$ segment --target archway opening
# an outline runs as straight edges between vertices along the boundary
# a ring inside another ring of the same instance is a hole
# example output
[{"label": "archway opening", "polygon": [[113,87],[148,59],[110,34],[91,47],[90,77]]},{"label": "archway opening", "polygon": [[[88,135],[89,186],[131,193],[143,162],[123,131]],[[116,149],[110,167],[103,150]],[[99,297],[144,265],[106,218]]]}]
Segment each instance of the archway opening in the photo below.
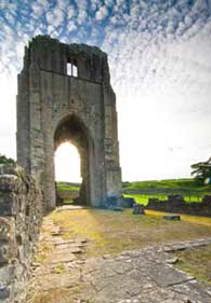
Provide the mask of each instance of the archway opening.
[{"label": "archway opening", "polygon": [[[82,182],[79,184],[73,185],[73,192],[77,188],[77,198],[76,196],[76,192],[72,194],[75,195],[73,202],[80,204],[90,204],[90,160],[91,156],[90,153],[92,145],[88,130],[80,119],[74,115],[70,115],[62,119],[58,125],[56,129],[54,137],[55,157],[55,181],[62,178],[61,174],[65,172],[67,177],[67,174],[74,176],[71,172],[71,168],[68,163],[68,160],[65,160],[65,156],[70,157],[72,152],[72,156],[75,156],[73,167],[78,166],[75,170],[76,175],[75,176],[77,181],[72,183],[77,183]],[[57,204],[62,204],[62,201],[57,194]],[[58,169],[56,161],[59,160],[59,156],[61,161]],[[63,184],[60,185],[64,187],[64,189],[68,187]],[[80,172],[78,171],[80,166]],[[71,191],[71,188],[68,189]]]},{"label": "archway opening", "polygon": [[79,197],[79,192],[82,180],[81,176],[81,172],[80,155],[76,147],[70,142],[66,142],[59,145],[56,150],[54,154],[55,178],[56,184],[57,204],[59,202],[63,204],[69,204],[75,202]]}]

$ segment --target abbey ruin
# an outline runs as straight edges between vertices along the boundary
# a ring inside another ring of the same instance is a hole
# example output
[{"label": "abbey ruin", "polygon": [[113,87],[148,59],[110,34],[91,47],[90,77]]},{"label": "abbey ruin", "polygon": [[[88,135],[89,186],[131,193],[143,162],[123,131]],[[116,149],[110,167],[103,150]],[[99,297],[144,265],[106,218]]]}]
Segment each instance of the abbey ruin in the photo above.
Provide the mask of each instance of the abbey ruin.
[{"label": "abbey ruin", "polygon": [[54,152],[60,143],[70,141],[77,147],[80,154],[82,183],[80,193],[80,199],[82,204],[90,204],[95,207],[102,207],[110,197],[119,197],[121,185],[121,172],[119,164],[119,150],[117,134],[117,117],[115,95],[111,87],[107,55],[98,48],[85,45],[72,44],[68,45],[45,36],[38,36],[31,41],[25,49],[24,64],[23,69],[18,78],[17,115],[17,156],[18,162],[30,174],[37,179],[43,190],[46,211],[56,207],[55,192]]}]

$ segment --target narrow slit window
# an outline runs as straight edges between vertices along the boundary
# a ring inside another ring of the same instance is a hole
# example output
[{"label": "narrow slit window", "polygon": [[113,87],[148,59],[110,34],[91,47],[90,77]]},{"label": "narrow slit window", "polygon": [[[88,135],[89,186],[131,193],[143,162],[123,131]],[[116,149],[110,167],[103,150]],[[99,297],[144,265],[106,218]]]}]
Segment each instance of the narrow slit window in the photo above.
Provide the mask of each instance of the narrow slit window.
[{"label": "narrow slit window", "polygon": [[68,62],[67,65],[67,75],[72,76],[72,64]]},{"label": "narrow slit window", "polygon": [[77,66],[73,64],[72,66],[73,68],[73,74],[71,74],[75,77],[78,77],[78,70]]},{"label": "narrow slit window", "polygon": [[78,77],[78,69],[77,65],[72,63],[73,62],[67,62],[67,75],[69,76]]}]

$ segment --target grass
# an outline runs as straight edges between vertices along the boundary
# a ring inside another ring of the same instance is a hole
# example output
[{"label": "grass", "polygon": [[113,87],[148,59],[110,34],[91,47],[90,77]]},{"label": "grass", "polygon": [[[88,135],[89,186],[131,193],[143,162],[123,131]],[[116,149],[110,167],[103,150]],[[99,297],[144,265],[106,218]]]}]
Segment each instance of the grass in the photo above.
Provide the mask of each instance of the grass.
[{"label": "grass", "polygon": [[[52,234],[52,220],[59,228],[64,238],[68,239],[75,238],[82,239],[86,238],[87,240],[85,248],[85,252],[78,256],[79,259],[110,254],[114,255],[126,250],[138,249],[143,247],[155,245],[164,245],[171,242],[183,240],[189,240],[202,237],[211,237],[211,218],[198,217],[182,215],[182,221],[168,221],[163,219],[163,213],[149,210],[146,210],[146,216],[132,215],[132,209],[121,212],[117,212],[105,210],[90,209],[70,210],[54,211],[46,216],[43,221],[37,261],[48,267],[49,258],[52,254],[52,248],[48,241],[49,236]],[[36,284],[32,283],[27,303],[42,303],[49,302],[54,303],[61,302],[65,303],[76,302],[70,298],[79,298],[80,294],[84,288],[83,280],[79,284],[77,280],[73,287],[63,288],[59,284],[46,291],[39,291],[39,287],[37,288]],[[206,269],[206,262],[210,262],[211,249],[205,253],[204,249],[189,260],[189,256],[179,256],[180,261],[178,263],[181,269],[189,272],[195,276],[207,282]],[[58,263],[53,268],[52,274],[57,274],[60,280],[69,271],[63,263]],[[203,272],[195,266],[193,262],[197,262],[199,268],[203,262]],[[44,281],[39,278],[38,285]],[[83,302],[92,303],[88,299]],[[46,275],[42,278],[46,279]]]},{"label": "grass", "polygon": [[[211,195],[211,185],[201,185],[197,183],[194,179],[185,179],[159,180],[146,181],[126,182],[122,182],[123,188],[124,196],[134,198],[136,202],[144,205],[148,205],[148,198],[157,198],[162,201],[167,199],[168,194],[178,194],[183,195],[186,202],[201,202],[204,195]],[[57,182],[57,189],[61,196],[69,203],[72,198],[71,193],[78,192],[80,188],[80,184],[76,183],[62,182]]]},{"label": "grass", "polygon": [[128,182],[123,182],[123,189],[125,197],[131,197],[135,199],[136,203],[139,203],[143,205],[147,205],[149,198],[156,198],[160,200],[160,201],[167,200],[167,196],[171,194],[177,194],[182,195],[186,203],[195,202],[201,202],[204,195],[211,195],[211,185],[201,185],[197,183],[194,179],[174,179],[170,180],[160,180]]},{"label": "grass", "polygon": [[60,264],[56,264],[56,266],[54,268],[54,272],[58,274],[61,274],[65,272],[66,271],[65,267],[63,263],[58,263]]},{"label": "grass", "polygon": [[156,194],[152,195],[142,194],[124,194],[124,197],[127,197],[134,198],[135,202],[143,205],[147,205],[148,203],[148,199],[151,198],[158,198],[160,200],[166,200],[167,196],[163,194]]},{"label": "grass", "polygon": [[176,254],[179,259],[179,262],[177,262],[176,266],[180,269],[192,275],[197,279],[210,285],[211,285],[211,245],[209,245],[205,247],[196,248],[178,252]]},{"label": "grass", "polygon": [[[130,193],[132,194],[124,194],[124,197],[130,197],[135,199],[136,203],[142,204],[143,205],[147,205],[148,203],[149,198],[156,198],[160,200],[161,201],[167,200],[167,198],[168,198],[166,194],[159,193],[155,194],[136,194]],[[192,202],[201,202],[202,200],[202,196],[196,195],[186,195],[185,197],[184,195],[185,202],[189,203]]]},{"label": "grass", "polygon": [[167,199],[167,195],[178,194],[184,196],[185,202],[201,202],[204,195],[211,195],[211,185],[202,185],[198,183],[193,179],[173,179],[171,180],[159,180],[145,181],[127,182],[123,182],[123,188],[124,194],[134,198],[137,202],[146,205],[149,198],[157,198],[161,201]]},{"label": "grass", "polygon": [[[47,291],[38,292],[34,290],[31,290],[30,298],[27,298],[27,303],[49,303],[47,302],[56,303],[62,302],[65,303],[70,303],[70,297],[73,297],[81,292],[80,286],[79,285],[73,288],[63,288],[61,287],[53,288]],[[84,303],[89,303],[89,301],[85,301]],[[78,302],[76,301],[74,300],[74,302]]]},{"label": "grass", "polygon": [[80,184],[75,183],[63,182],[57,182],[57,190],[60,191],[79,191],[80,187]]},{"label": "grass", "polygon": [[[182,221],[191,223],[199,225],[203,225],[211,228],[211,218],[209,217],[204,217],[189,215],[184,214],[180,214],[180,217]],[[145,214],[155,216],[162,217],[168,213],[164,212],[163,212],[151,210],[145,210]]]},{"label": "grass", "polygon": [[[161,191],[166,192],[185,193],[183,192],[189,193],[204,194],[204,193],[211,194],[211,185],[201,185],[197,183],[194,179],[190,179],[186,178],[188,179],[156,180],[146,181],[124,182],[122,184],[123,190],[126,194],[127,191],[136,190],[143,192],[157,192]],[[57,182],[57,189],[63,191],[79,191],[80,187],[80,183],[61,182]]]},{"label": "grass", "polygon": [[[200,218],[198,217],[193,219],[192,222],[186,220],[187,216],[182,217],[182,221],[175,222],[164,220],[161,213],[151,211],[147,211],[147,216],[133,216],[131,210],[126,210],[122,213],[105,210],[87,209],[81,210],[53,212],[50,216],[54,223],[64,230],[63,238],[86,238],[88,241],[88,245],[85,253],[87,257],[90,256],[97,256],[107,254],[116,254],[124,250],[129,250],[139,248],[146,246],[157,245],[178,240],[184,240],[202,237],[211,236],[211,218],[206,218],[207,220],[206,224],[200,223]],[[123,228],[124,226],[128,228]]]},{"label": "grass", "polygon": [[74,202],[74,199],[78,197],[79,196],[80,184],[76,183],[64,182],[57,182],[57,184],[56,184],[58,196],[62,199],[64,205],[65,204],[69,204]]},{"label": "grass", "polygon": [[188,191],[205,192],[207,191],[211,193],[211,185],[202,185],[198,184],[195,180],[190,178],[185,178],[187,179],[177,179],[159,180],[143,181],[127,182],[123,182],[123,185],[124,191],[131,190],[172,190],[181,192],[182,191]]}]

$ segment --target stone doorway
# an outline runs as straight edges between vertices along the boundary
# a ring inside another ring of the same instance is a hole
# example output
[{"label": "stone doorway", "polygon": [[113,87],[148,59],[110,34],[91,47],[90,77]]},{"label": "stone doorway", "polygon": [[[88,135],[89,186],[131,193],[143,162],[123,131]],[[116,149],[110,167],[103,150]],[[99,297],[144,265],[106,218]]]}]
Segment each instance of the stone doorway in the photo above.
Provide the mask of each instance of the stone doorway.
[{"label": "stone doorway", "polygon": [[[93,166],[91,162],[93,161],[94,153],[94,144],[92,139],[87,128],[83,123],[77,116],[73,115],[69,115],[62,119],[59,123],[55,131],[54,140],[54,145],[55,151],[63,142],[69,142],[74,145],[77,149],[79,153],[80,157],[80,172],[82,180],[80,187],[79,195],[77,199],[78,204],[86,205],[90,205],[90,198],[91,200],[90,191],[90,176],[92,173],[90,170]],[[68,169],[68,162],[67,165],[64,169]]]}]

